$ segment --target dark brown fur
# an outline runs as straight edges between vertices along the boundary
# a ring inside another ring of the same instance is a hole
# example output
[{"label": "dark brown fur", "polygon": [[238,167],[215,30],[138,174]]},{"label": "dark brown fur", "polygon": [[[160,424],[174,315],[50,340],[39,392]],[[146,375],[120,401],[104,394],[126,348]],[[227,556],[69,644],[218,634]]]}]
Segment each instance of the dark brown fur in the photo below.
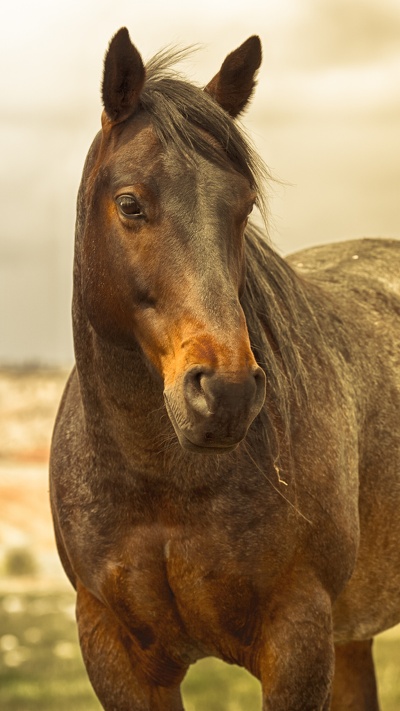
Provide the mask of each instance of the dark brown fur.
[{"label": "dark brown fur", "polygon": [[89,151],[79,195],[75,255],[73,315],[76,362],[60,407],[54,433],[51,462],[51,496],[57,542],[63,566],[77,591],[77,616],[83,657],[96,692],[106,711],[182,711],[179,687],[189,665],[209,654],[244,666],[262,682],[264,711],[374,711],[378,709],[370,639],[400,620],[399,511],[400,497],[400,286],[400,241],[362,240],[309,249],[282,261],[257,228],[245,224],[253,201],[263,205],[261,189],[262,169],[232,119],[249,101],[261,55],[256,37],[231,54],[205,93],[170,76],[165,54],[152,63],[143,86],[144,70],[137,49],[130,50],[125,29],[112,40],[105,64],[103,129]]}]

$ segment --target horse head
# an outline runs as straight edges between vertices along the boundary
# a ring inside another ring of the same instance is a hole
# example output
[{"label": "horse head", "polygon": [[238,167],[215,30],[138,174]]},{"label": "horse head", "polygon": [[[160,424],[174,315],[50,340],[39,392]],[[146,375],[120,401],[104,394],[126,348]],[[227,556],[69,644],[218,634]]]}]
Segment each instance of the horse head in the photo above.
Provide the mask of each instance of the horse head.
[{"label": "horse head", "polygon": [[157,78],[157,70],[147,72],[124,27],[112,39],[105,60],[102,91],[104,108],[102,127],[84,187],[87,213],[82,249],[82,288],[84,308],[96,335],[124,349],[139,347],[162,378],[167,411],[182,448],[201,452],[226,452],[236,447],[261,409],[265,398],[265,374],[254,359],[240,297],[245,285],[244,239],[247,220],[257,196],[251,170],[246,164],[234,118],[244,109],[254,88],[254,77],[262,59],[259,39],[253,36],[225,59],[220,70],[203,91],[166,74]]}]

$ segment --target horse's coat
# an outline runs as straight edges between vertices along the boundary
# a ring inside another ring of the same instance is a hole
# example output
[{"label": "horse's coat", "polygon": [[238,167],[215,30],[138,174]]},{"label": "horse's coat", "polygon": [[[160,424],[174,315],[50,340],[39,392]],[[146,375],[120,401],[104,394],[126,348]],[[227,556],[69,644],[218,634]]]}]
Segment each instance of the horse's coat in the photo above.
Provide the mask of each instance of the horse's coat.
[{"label": "horse's coat", "polygon": [[247,218],[255,201],[262,206],[260,164],[233,121],[249,100],[261,58],[260,41],[254,36],[229,56],[204,92],[172,76],[163,54],[146,69],[124,28],[113,39],[104,65],[102,130],[90,148],[79,192],[74,273],[73,319],[76,362],[61,404],[54,432],[51,461],[51,498],[59,555],[77,594],[77,614],[82,653],[94,688],[106,711],[177,711],[182,708],[179,686],[190,664],[209,654],[244,666],[262,681],[264,711],[375,711],[378,707],[371,648],[372,636],[400,621],[400,416],[400,241],[362,240],[312,248],[282,261]]}]

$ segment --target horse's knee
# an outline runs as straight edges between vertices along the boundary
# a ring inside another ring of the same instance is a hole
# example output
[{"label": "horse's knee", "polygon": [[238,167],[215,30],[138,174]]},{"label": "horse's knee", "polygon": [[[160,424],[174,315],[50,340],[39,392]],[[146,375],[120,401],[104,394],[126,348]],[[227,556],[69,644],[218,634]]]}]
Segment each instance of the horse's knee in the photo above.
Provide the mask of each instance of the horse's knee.
[{"label": "horse's knee", "polygon": [[291,595],[281,609],[276,608],[273,622],[268,625],[266,643],[262,655],[261,676],[263,691],[263,711],[287,711],[291,709],[300,709],[304,711],[328,711],[334,667],[334,649],[332,635],[331,604],[328,594],[317,584],[307,587],[307,581],[303,586],[299,585],[291,590]]},{"label": "horse's knee", "polygon": [[377,689],[372,651],[372,640],[356,641],[341,645],[337,645],[335,649],[335,667],[331,711],[379,711]]}]

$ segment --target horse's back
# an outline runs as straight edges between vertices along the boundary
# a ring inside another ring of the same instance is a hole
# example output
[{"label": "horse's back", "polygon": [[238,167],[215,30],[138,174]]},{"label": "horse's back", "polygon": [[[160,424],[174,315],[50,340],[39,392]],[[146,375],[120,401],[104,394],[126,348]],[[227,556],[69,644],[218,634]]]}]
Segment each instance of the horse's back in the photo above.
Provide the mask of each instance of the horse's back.
[{"label": "horse's back", "polygon": [[322,245],[305,249],[288,256],[287,260],[298,272],[308,278],[321,280],[325,283],[338,284],[356,292],[363,283],[368,290],[380,288],[381,293],[393,294],[400,298],[400,240],[366,238]]},{"label": "horse's back", "polygon": [[400,241],[384,239],[364,239],[310,248],[290,256],[287,260],[307,281],[318,285],[326,298],[319,316],[328,333],[332,348],[338,352],[351,389],[358,422],[360,547],[356,567],[349,584],[338,600],[334,609],[336,637],[339,641],[367,638],[400,621],[400,519],[398,515],[400,500]]},{"label": "horse's back", "polygon": [[[294,254],[287,258],[289,263],[306,282],[317,287],[317,293],[311,289],[310,298],[317,318],[333,349],[337,351],[347,363],[355,388],[360,385],[359,396],[371,391],[381,376],[388,387],[400,391],[400,240],[382,239],[361,239],[313,247]],[[384,386],[378,393],[381,399],[385,392]],[[367,371],[371,377],[366,378]]]}]

